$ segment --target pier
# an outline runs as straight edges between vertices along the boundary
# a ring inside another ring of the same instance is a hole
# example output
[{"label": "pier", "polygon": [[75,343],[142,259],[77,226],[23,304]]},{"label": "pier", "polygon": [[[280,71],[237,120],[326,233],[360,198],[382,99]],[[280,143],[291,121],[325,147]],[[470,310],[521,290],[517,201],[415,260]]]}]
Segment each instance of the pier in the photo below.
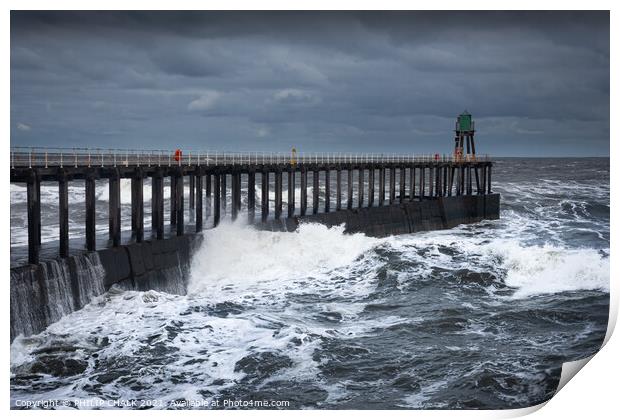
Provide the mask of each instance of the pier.
[{"label": "pier", "polygon": [[[85,213],[84,238],[86,251],[97,250],[95,180],[106,179],[109,187],[108,232],[109,247],[121,245],[120,179],[131,179],[131,224],[132,242],[163,239],[166,229],[178,236],[217,226],[224,218],[237,219],[242,211],[242,186],[246,187],[247,218],[250,223],[263,223],[269,220],[289,219],[324,213],[349,211],[357,209],[398,205],[407,202],[431,200],[455,196],[488,195],[492,193],[492,161],[486,156],[396,155],[327,153],[318,154],[276,153],[225,153],[173,150],[114,150],[39,148],[11,148],[11,183],[25,183],[27,187],[28,231],[28,262],[36,265],[40,260],[41,234],[41,215],[40,190],[41,182],[54,182],[58,184],[59,231],[58,256],[66,257],[69,253],[68,181],[83,180],[85,195]],[[145,238],[143,190],[146,178],[151,180],[151,223],[150,236]],[[167,181],[171,188],[169,226],[164,227],[164,185]],[[192,211],[193,231],[189,232],[184,210],[186,182],[189,186],[189,205]],[[283,210],[283,176],[288,181],[287,208]],[[275,207],[270,216],[269,190],[274,187]],[[260,204],[257,210],[255,195],[257,182],[261,188]],[[299,207],[295,206],[295,185],[300,185]],[[230,204],[227,208],[227,195],[230,191]],[[204,225],[209,219],[211,226]]]}]

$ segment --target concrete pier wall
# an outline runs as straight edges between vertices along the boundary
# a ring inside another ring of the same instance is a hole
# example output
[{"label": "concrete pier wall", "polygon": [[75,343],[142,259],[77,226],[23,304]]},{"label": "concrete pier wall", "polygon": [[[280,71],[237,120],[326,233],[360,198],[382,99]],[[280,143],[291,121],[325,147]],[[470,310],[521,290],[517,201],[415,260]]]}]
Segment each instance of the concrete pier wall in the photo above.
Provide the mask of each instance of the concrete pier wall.
[{"label": "concrete pier wall", "polygon": [[485,219],[499,219],[500,195],[496,194],[482,195],[440,197],[432,200],[414,201],[386,206],[352,209],[329,213],[322,213],[277,220],[273,220],[257,225],[257,228],[274,231],[294,231],[300,223],[320,223],[330,226],[345,224],[345,232],[350,233],[362,232],[370,236],[381,237],[425,231],[447,229],[462,224],[475,223]]},{"label": "concrete pier wall", "polygon": [[[27,335],[36,334],[66,315],[81,308],[114,285],[127,290],[155,290],[178,294],[186,294],[190,270],[191,257],[204,238],[201,234],[186,234],[166,239],[141,242],[15,268],[11,268],[10,292],[11,296],[11,341],[20,334]],[[450,228],[460,224],[477,222],[482,220],[499,218],[500,194],[482,195],[440,197],[431,200],[413,201],[386,206],[352,209],[279,219],[256,224],[257,228],[275,231],[294,231],[300,223],[320,223],[330,226],[345,224],[345,232],[362,232],[376,237]]]},{"label": "concrete pier wall", "polygon": [[202,235],[190,234],[162,240],[147,241],[78,255],[10,269],[10,340],[21,334],[26,336],[38,333],[67,314],[80,309],[114,285],[126,290],[155,290],[178,294],[186,294],[192,252],[201,244]]}]

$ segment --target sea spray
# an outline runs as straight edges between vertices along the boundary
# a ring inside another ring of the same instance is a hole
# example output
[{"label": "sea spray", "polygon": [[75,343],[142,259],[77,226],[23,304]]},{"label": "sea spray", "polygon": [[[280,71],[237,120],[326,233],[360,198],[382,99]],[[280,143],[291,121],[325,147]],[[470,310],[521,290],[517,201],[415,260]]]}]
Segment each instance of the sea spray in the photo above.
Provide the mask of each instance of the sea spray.
[{"label": "sea spray", "polygon": [[[144,292],[111,290],[32,337],[17,337],[11,347],[11,399],[60,398],[160,398],[167,402],[189,399],[289,399],[293,408],[518,408],[544,401],[554,394],[561,362],[586,357],[597,351],[606,333],[609,297],[609,160],[584,160],[575,168],[574,161],[535,159],[503,162],[493,168],[494,190],[502,194],[502,219],[448,230],[384,238],[351,237],[335,229],[287,233],[253,232],[251,228],[224,223],[213,231],[205,232],[205,242],[192,263],[192,282],[188,296],[149,291]],[[74,359],[85,371],[64,377],[65,371],[40,375],[41,364]],[[339,243],[357,252],[339,254]],[[222,251],[207,249],[225,243]],[[296,262],[294,254],[305,256]]]},{"label": "sea spray", "polygon": [[344,226],[337,226],[330,228],[320,224],[303,224],[294,232],[271,232],[258,230],[241,222],[223,224],[215,229],[205,232],[205,239],[201,247],[193,257],[189,287],[189,293],[202,293],[216,296],[231,295],[256,288],[264,288],[269,286],[287,288],[291,280],[323,275],[335,269],[349,265],[382,241],[360,234],[344,235]]}]

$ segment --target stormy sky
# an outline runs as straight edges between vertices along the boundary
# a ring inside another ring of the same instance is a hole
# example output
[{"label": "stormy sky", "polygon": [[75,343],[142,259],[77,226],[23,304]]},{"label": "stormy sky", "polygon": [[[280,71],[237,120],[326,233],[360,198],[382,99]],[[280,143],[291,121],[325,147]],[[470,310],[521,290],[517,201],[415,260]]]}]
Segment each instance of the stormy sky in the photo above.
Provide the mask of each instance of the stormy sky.
[{"label": "stormy sky", "polygon": [[11,145],[120,148],[173,148],[240,151],[287,151],[293,146],[304,152],[449,153],[453,145],[454,118],[466,108],[475,119],[477,152],[501,156],[609,156],[609,12],[470,12],[112,12],[11,12]]}]

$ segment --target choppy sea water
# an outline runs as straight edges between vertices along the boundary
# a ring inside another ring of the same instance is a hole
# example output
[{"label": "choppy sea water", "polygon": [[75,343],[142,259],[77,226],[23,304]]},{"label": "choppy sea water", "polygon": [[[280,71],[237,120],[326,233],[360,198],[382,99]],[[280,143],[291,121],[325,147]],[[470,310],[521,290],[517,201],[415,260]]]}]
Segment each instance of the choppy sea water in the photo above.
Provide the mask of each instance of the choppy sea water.
[{"label": "choppy sea water", "polygon": [[188,295],[111,290],[78,312],[68,315],[37,336],[16,339],[11,346],[11,401],[41,399],[159,400],[166,406],[185,401],[260,400],[286,400],[291,408],[516,408],[534,405],[550,398],[556,389],[562,363],[592,355],[601,346],[607,326],[609,294],[609,159],[508,159],[497,161],[493,171],[493,189],[502,195],[501,219],[447,230],[377,239],[358,234],[345,236],[341,229],[307,224],[294,233],[258,232],[247,226],[227,223],[205,233],[206,241],[194,257]]}]

